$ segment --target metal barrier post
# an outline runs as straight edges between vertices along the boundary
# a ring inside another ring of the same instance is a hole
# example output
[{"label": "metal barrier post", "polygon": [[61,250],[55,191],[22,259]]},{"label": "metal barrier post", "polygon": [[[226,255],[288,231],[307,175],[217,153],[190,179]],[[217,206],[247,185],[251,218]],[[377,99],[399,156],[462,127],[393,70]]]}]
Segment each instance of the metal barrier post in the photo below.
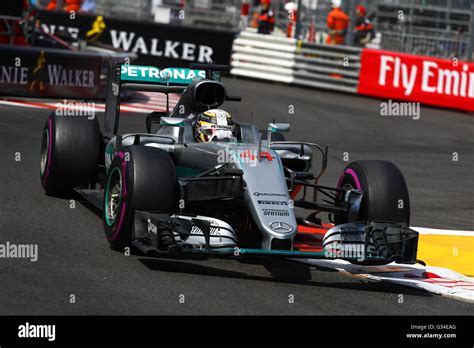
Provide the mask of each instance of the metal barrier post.
[{"label": "metal barrier post", "polygon": [[356,8],[354,0],[350,0],[347,5],[347,9],[350,17],[350,21],[347,35],[346,36],[346,40],[345,44],[348,45],[352,45],[353,43],[354,32],[356,19],[357,19]]},{"label": "metal barrier post", "polygon": [[471,6],[470,21],[469,36],[470,34],[469,43],[469,51],[468,55],[470,59],[471,62],[474,62],[474,2],[471,1]]},{"label": "metal barrier post", "polygon": [[301,14],[302,0],[298,0],[297,5],[297,15],[296,13],[297,18],[295,19],[297,19],[295,31],[295,36],[294,38],[298,40],[300,39],[301,25]]}]

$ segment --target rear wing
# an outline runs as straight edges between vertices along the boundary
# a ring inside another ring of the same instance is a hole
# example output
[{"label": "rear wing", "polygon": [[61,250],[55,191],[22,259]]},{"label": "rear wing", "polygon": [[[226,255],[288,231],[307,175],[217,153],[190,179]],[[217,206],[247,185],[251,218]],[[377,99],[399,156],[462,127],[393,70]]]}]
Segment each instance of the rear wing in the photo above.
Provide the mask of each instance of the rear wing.
[{"label": "rear wing", "polygon": [[120,106],[120,97],[121,91],[148,91],[152,92],[163,93],[167,95],[167,111],[169,108],[169,101],[168,94],[173,93],[183,93],[187,86],[197,80],[204,79],[211,75],[215,79],[220,79],[220,75],[215,74],[209,74],[206,70],[200,69],[174,68],[169,68],[161,69],[157,67],[122,64],[110,62],[108,72],[104,129],[105,133],[111,133],[116,134],[118,129]]},{"label": "rear wing", "polygon": [[130,83],[152,84],[157,85],[164,85],[185,86],[190,84],[197,79],[202,79],[206,78],[206,71],[204,70],[181,68],[169,68],[161,69],[157,67],[149,66],[127,65],[123,64],[120,68],[120,78],[123,84]]}]

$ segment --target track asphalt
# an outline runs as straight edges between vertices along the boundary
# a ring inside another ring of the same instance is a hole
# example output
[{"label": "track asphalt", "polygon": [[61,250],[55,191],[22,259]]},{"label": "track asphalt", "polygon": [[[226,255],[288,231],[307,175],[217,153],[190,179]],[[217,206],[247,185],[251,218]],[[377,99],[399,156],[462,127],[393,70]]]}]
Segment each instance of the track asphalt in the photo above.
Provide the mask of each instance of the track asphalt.
[{"label": "track asphalt", "polygon": [[[139,255],[126,256],[110,249],[103,232],[101,219],[85,204],[78,202],[72,210],[69,200],[49,197],[44,194],[39,179],[39,159],[42,128],[49,111],[0,105],[0,145],[3,150],[0,172],[0,243],[38,244],[39,256],[37,263],[22,259],[0,259],[0,314],[165,314],[226,314],[377,315],[423,315],[474,314],[474,304],[456,301],[413,289],[381,283],[360,281],[334,272],[284,260],[155,259]],[[253,121],[263,129],[274,119],[292,124],[292,130],[288,138],[330,145],[329,165],[321,183],[334,186],[345,165],[344,152],[349,156],[349,161],[364,159],[385,159],[395,162],[405,175],[410,193],[413,226],[470,230],[474,228],[474,152],[474,115],[450,110],[422,107],[420,119],[380,116],[381,100],[239,79],[224,79],[230,94],[243,96],[242,103],[229,102],[226,106],[236,121]],[[121,120],[121,132],[144,131],[144,114],[125,114]],[[75,294],[75,303],[70,303],[70,295]],[[294,296],[294,303],[289,303],[290,294]],[[457,154],[458,160],[453,162],[453,153]],[[20,153],[20,162],[14,159]]]}]

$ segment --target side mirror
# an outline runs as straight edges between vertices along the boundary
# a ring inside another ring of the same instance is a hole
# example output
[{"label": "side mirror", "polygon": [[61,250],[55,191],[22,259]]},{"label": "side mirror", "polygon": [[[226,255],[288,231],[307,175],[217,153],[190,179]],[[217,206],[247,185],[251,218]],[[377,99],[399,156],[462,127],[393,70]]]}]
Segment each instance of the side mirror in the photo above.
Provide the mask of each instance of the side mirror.
[{"label": "side mirror", "polygon": [[290,129],[290,124],[288,123],[269,123],[268,126],[268,132],[271,133],[277,133],[288,132]]},{"label": "side mirror", "polygon": [[173,117],[161,117],[160,121],[160,125],[163,126],[183,127],[185,126],[185,118]]},{"label": "side mirror", "polygon": [[288,132],[290,129],[290,124],[288,123],[269,123],[268,126],[267,136],[268,136],[267,140],[268,142],[268,146],[270,146],[271,142],[271,137],[272,133],[279,133]]},{"label": "side mirror", "polygon": [[[166,117],[169,115],[165,112],[159,112],[153,111],[155,112],[152,112],[146,116],[146,125],[147,131],[148,133],[152,133],[152,126],[154,124],[161,124],[161,117]],[[156,129],[155,131],[153,133],[156,133]]]}]

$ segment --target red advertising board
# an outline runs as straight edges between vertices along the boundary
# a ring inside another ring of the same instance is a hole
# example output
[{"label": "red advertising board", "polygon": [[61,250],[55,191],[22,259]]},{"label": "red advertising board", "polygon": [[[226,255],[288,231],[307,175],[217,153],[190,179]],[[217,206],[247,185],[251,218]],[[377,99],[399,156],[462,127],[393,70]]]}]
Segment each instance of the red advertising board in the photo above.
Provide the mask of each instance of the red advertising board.
[{"label": "red advertising board", "polygon": [[362,55],[358,93],[378,97],[397,100],[404,100],[463,110],[474,111],[474,64],[456,60],[441,59],[372,49],[364,49]]}]

